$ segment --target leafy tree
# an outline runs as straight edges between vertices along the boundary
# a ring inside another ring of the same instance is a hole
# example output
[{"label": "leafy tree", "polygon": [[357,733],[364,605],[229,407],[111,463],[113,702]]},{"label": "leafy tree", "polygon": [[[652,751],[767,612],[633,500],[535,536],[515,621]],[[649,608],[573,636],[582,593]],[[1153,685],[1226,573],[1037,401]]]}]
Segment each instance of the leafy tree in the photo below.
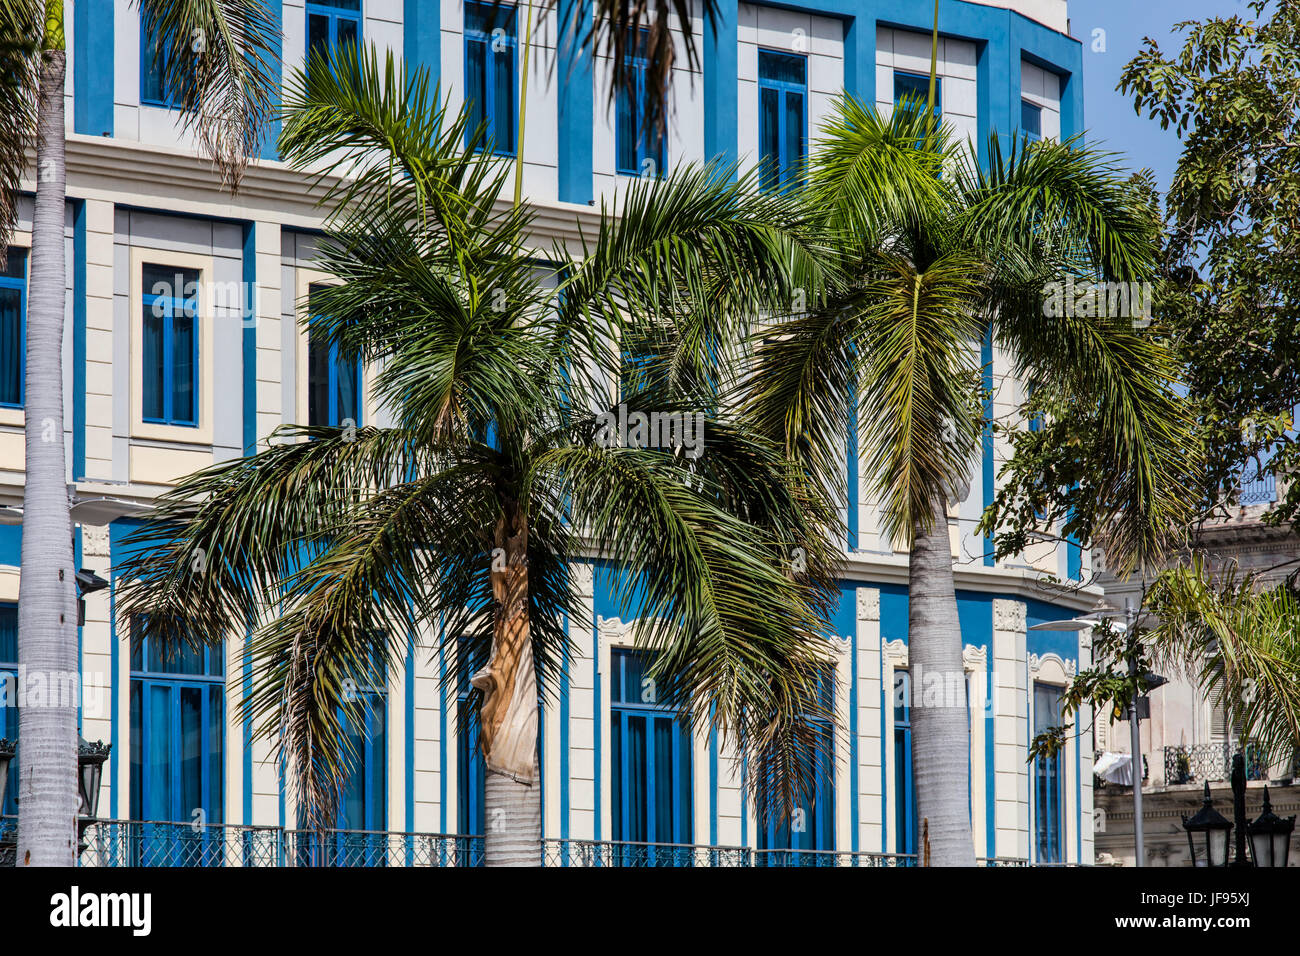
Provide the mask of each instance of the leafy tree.
[{"label": "leafy tree", "polygon": [[[1128,320],[1088,313],[1044,315],[1044,290],[1052,280],[1144,279],[1151,271],[1153,229],[1137,198],[1108,159],[1078,142],[1019,144],[1005,154],[993,136],[985,169],[972,149],[957,147],[923,103],[900,104],[887,119],[847,96],[839,100],[798,195],[833,251],[828,259],[844,277],[798,312],[762,330],[749,410],[798,463],[844,500],[844,436],[855,426],[864,456],[866,493],[882,503],[885,533],[909,548],[909,659],[930,674],[961,674],[961,649],[947,508],[964,497],[983,424],[979,413],[980,343],[988,338],[1010,355],[1014,372],[1047,400],[1093,408],[1097,431],[1093,490],[1095,520],[1118,552],[1133,562],[1158,551],[1163,529],[1177,523],[1178,500],[1168,494],[1186,439],[1173,391],[1173,366],[1165,350]],[[917,708],[912,717],[918,806],[934,864],[974,864],[967,796],[969,731],[964,701]]]},{"label": "leafy tree", "polygon": [[[5,0],[0,6],[0,223],[0,253],[5,251],[16,221],[18,188],[26,172],[27,150],[35,144],[36,186],[26,323],[25,384],[25,472],[19,613],[19,662],[32,680],[63,687],[63,679],[48,676],[79,672],[72,536],[64,449],[63,356],[65,297],[65,95],[66,59],[63,0]],[[157,66],[180,93],[180,123],[195,132],[229,185],[235,186],[268,120],[277,80],[266,59],[273,33],[261,0],[138,0],[142,19],[163,41],[151,52]],[[76,842],[77,701],[65,701],[56,706],[22,708],[19,725],[21,772],[17,860],[34,865],[73,865]]]},{"label": "leafy tree", "polygon": [[[330,827],[353,755],[343,727],[361,716],[347,682],[378,684],[419,635],[434,633],[457,673],[469,668],[487,773],[488,864],[539,863],[540,801],[537,762],[538,665],[555,673],[565,643],[564,616],[580,616],[574,563],[605,558],[617,563],[619,600],[652,664],[659,697],[700,727],[711,725],[765,771],[754,796],[788,809],[811,784],[817,730],[803,717],[822,714],[818,692],[828,565],[816,501],[774,447],[729,413],[705,360],[729,347],[719,333],[779,300],[820,270],[791,204],[718,167],[680,169],[665,180],[635,183],[574,254],[556,245],[547,287],[532,212],[506,201],[507,166],[438,103],[423,72],[405,79],[392,59],[344,48],[294,79],[287,97],[281,151],[296,167],[351,172],[332,188],[319,266],[340,281],[314,294],[309,331],[371,366],[384,423],[363,427],[285,426],[264,451],[192,475],[164,497],[138,533],[139,555],[119,573],[118,606],[158,640],[215,643],[247,629],[254,676],[243,706],[293,769],[309,826]],[[696,417],[704,447],[612,440],[607,416],[620,401],[629,408]],[[794,574],[785,558],[797,543],[808,548],[806,573]]]}]

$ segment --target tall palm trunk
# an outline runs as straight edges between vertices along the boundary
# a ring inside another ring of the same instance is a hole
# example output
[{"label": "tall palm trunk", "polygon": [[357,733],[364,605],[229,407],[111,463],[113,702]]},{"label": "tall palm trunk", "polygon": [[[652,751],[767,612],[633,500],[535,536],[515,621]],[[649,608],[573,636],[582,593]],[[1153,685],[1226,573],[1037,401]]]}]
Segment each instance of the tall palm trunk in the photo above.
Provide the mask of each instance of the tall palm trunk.
[{"label": "tall palm trunk", "polygon": [[541,800],[537,756],[538,724],[537,687],[531,641],[528,600],[527,519],[514,502],[508,502],[505,515],[497,527],[491,579],[496,608],[492,652],[486,667],[472,677],[471,684],[485,693],[481,711],[481,737],[486,766],[485,795],[485,861],[487,866],[538,866],[541,862]]},{"label": "tall palm trunk", "polygon": [[61,3],[50,2],[40,77],[36,191],[26,343],[25,463],[26,471],[22,530],[18,657],[23,681],[19,728],[19,818],[17,860],[19,865],[71,865],[75,862],[77,797],[77,761],[76,690],[79,686],[72,539],[66,480],[63,397],[63,345],[65,302],[65,134],[64,101],[66,56],[63,47]]},{"label": "tall palm trunk", "polygon": [[933,503],[932,519],[928,530],[918,520],[909,562],[909,666],[912,677],[912,712],[913,764],[922,863],[937,866],[973,866],[975,862],[969,806],[969,728],[962,662],[962,649],[946,508],[940,495]]}]

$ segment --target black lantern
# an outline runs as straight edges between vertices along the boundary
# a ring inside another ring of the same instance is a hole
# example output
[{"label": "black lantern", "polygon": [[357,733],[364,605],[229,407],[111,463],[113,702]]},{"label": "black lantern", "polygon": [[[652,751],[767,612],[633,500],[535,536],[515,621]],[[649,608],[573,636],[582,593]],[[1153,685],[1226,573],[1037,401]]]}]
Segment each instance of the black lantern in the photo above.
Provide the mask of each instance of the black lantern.
[{"label": "black lantern", "polygon": [[9,769],[16,754],[16,745],[6,738],[0,738],[0,808],[4,805]]},{"label": "black lantern", "polygon": [[1264,791],[1263,811],[1259,817],[1248,825],[1249,842],[1255,867],[1286,867],[1288,863],[1290,838],[1295,825],[1295,816],[1283,819],[1272,812],[1268,790],[1265,786]]},{"label": "black lantern", "polygon": [[80,799],[79,816],[91,819],[96,818],[103,764],[108,757],[111,749],[111,744],[106,745],[101,741],[90,743],[79,737],[78,772],[79,795]]},{"label": "black lantern", "polygon": [[1233,824],[1216,811],[1211,804],[1209,783],[1205,782],[1204,791],[1204,805],[1193,817],[1182,816],[1182,824],[1187,833],[1194,866],[1223,867],[1227,865],[1229,837]]}]

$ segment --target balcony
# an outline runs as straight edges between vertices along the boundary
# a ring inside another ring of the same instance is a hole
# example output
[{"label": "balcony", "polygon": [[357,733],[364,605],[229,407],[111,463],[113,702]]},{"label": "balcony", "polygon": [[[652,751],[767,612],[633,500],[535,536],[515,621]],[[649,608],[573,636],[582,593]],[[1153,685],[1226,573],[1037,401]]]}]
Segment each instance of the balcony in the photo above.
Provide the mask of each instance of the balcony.
[{"label": "balcony", "polygon": [[[1225,742],[1189,746],[1164,747],[1165,784],[1169,786],[1227,780],[1231,777],[1232,757],[1237,748]],[[1242,750],[1246,758],[1247,780],[1268,780],[1268,765],[1265,756],[1260,748],[1247,742]]]},{"label": "balcony", "polygon": [[[101,820],[86,827],[79,862],[81,867],[479,867],[484,865],[484,842],[481,836],[393,832],[288,830],[276,827]],[[919,864],[916,855],[837,851],[763,850],[746,847],[577,840],[543,840],[542,865],[549,867],[834,867],[913,868]],[[12,847],[17,821],[6,817],[0,824],[0,846],[9,841],[10,855],[0,848],[0,865],[12,865]],[[1022,858],[999,857],[976,860],[980,867],[1022,867],[1032,865]]]}]

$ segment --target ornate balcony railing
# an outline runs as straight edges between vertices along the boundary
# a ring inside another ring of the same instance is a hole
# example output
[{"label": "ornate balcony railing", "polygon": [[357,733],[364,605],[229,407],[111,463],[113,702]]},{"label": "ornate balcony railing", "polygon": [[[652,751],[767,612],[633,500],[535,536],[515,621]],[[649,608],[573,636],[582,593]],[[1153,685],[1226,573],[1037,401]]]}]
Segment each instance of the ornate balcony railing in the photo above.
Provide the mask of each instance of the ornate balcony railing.
[{"label": "ornate balcony railing", "polygon": [[1257,473],[1254,468],[1249,468],[1243,476],[1238,491],[1238,500],[1241,505],[1271,503],[1277,500],[1276,475],[1271,472]]},{"label": "ornate balcony railing", "polygon": [[[1230,779],[1232,758],[1237,749],[1225,742],[1187,746],[1165,746],[1164,751],[1165,785],[1177,785]],[[1261,748],[1248,742],[1241,749],[1246,758],[1247,780],[1264,780],[1268,778],[1268,766],[1266,756]]]},{"label": "ornate balcony railing", "polygon": [[[127,821],[96,821],[86,827],[78,865],[85,867],[473,867],[485,865],[483,836],[367,831],[315,831],[253,826]],[[569,840],[543,840],[541,862],[548,867],[836,867],[910,868],[919,865],[916,855],[866,852],[755,849],[750,847]],[[1000,857],[977,860],[979,867],[1030,866],[1024,859]],[[16,838],[16,822],[12,817],[0,819],[0,843]]]},{"label": "ornate balcony railing", "polygon": [[111,867],[266,867],[293,866],[316,867],[442,867],[482,865],[483,837],[421,833],[329,830],[325,831],[293,830],[271,827],[127,821],[99,821],[86,828],[80,866]]}]

